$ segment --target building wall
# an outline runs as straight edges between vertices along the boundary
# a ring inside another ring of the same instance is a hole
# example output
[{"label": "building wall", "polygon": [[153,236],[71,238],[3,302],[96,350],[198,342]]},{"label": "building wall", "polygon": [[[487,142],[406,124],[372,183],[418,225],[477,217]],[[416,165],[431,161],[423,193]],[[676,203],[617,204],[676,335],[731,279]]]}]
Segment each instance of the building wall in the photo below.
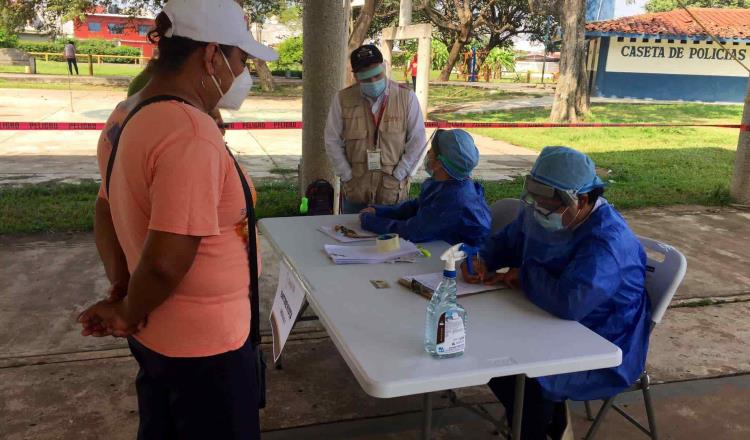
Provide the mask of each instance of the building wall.
[{"label": "building wall", "polygon": [[102,15],[87,15],[83,21],[75,20],[73,35],[79,39],[96,39],[115,40],[119,41],[122,45],[134,47],[142,50],[143,56],[148,57],[153,56],[154,46],[148,42],[147,35],[148,30],[152,29],[154,25],[154,20],[145,18],[136,18]]},{"label": "building wall", "polygon": [[544,69],[545,73],[559,73],[559,62],[554,62],[548,61],[545,66],[541,61],[537,62],[533,61],[517,61],[515,65],[515,72],[525,72],[530,71],[536,73],[541,73]]},{"label": "building wall", "polygon": [[[601,37],[595,84],[592,91],[593,96],[611,97],[716,102],[743,102],[748,80],[747,72],[724,52],[719,45],[697,40],[651,40],[612,37]],[[728,43],[727,47],[746,63],[750,62],[750,44],[744,43]]]}]

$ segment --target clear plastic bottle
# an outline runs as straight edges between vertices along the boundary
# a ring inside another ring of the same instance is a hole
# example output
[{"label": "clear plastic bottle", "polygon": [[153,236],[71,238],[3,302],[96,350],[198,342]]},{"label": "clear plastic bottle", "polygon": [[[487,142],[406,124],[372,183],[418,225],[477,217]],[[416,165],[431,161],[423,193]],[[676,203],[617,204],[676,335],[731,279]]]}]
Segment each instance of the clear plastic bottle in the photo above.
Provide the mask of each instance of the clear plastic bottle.
[{"label": "clear plastic bottle", "polygon": [[455,264],[457,260],[463,259],[465,255],[460,249],[460,245],[456,245],[445,252],[441,258],[446,261],[443,279],[433,294],[427,308],[425,327],[425,350],[432,355],[439,358],[446,358],[460,356],[465,350],[466,338],[467,314],[464,308],[457,303],[457,293]]}]

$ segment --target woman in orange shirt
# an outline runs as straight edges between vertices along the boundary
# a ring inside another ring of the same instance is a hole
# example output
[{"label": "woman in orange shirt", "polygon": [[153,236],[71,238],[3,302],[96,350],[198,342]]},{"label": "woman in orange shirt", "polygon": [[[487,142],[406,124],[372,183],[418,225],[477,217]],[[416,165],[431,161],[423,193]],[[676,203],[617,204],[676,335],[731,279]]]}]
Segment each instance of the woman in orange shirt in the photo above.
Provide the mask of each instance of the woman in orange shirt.
[{"label": "woman in orange shirt", "polygon": [[96,208],[95,231],[97,246],[112,287],[110,299],[94,304],[79,316],[84,335],[126,337],[140,368],[136,381],[140,416],[138,439],[189,438],[259,438],[257,356],[251,340],[251,308],[247,290],[251,279],[248,267],[256,267],[247,247],[247,209],[243,180],[249,181],[225,146],[221,133],[209,113],[217,107],[238,109],[253,84],[246,66],[248,55],[272,61],[276,53],[256,42],[249,34],[242,9],[232,0],[172,0],[165,5],[149,38],[158,45],[160,56],[151,62],[152,78],[144,89],[116,108],[109,120],[97,151],[103,181]]}]

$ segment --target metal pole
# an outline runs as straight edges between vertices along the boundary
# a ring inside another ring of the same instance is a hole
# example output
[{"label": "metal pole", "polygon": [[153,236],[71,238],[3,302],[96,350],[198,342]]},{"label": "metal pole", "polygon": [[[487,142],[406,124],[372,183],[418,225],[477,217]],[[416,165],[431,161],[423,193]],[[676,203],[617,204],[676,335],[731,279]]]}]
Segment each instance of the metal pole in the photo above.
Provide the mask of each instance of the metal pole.
[{"label": "metal pole", "polygon": [[431,438],[432,416],[432,396],[430,392],[423,394],[423,423],[422,436],[423,440],[428,440]]},{"label": "metal pole", "polygon": [[525,387],[525,374],[516,374],[515,389],[515,394],[512,429],[512,440],[521,440],[521,432]]}]

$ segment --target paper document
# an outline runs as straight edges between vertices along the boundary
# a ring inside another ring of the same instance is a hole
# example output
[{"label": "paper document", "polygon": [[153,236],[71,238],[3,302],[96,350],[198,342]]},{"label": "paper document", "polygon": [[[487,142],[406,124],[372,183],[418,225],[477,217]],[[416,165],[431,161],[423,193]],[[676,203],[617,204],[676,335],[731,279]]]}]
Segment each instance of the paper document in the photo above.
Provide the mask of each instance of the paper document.
[{"label": "paper document", "polygon": [[[457,296],[460,296],[483,292],[508,288],[505,284],[493,285],[490,286],[482,284],[471,284],[464,281],[459,277],[456,278],[457,292]],[[427,274],[407,276],[403,277],[404,280],[410,283],[415,280],[430,291],[434,292],[443,278],[442,272],[436,272]]]},{"label": "paper document", "polygon": [[325,245],[325,251],[336,264],[373,264],[386,262],[406,257],[410,257],[419,255],[419,251],[415,244],[401,238],[399,238],[401,249],[389,252],[378,252],[377,248],[375,244],[345,246],[339,245]]},{"label": "paper document", "polygon": [[296,321],[297,316],[301,309],[305,299],[304,289],[288,267],[286,262],[282,261],[280,265],[278,285],[270,316],[270,321],[273,339],[273,354],[274,362],[276,362],[280,356],[286,341]]},{"label": "paper document", "polygon": [[342,243],[348,243],[373,240],[377,238],[377,234],[362,229],[359,225],[353,224],[337,224],[339,225],[321,226],[318,230]]}]

